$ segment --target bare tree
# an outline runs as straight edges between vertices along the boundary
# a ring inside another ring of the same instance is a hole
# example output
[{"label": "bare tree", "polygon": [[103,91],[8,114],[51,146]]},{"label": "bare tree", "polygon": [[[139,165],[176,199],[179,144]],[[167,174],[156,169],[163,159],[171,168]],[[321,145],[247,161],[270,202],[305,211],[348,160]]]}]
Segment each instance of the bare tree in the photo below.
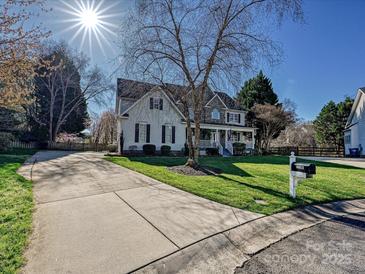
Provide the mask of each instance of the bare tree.
[{"label": "bare tree", "polygon": [[259,124],[262,130],[261,135],[259,142],[259,148],[265,151],[269,148],[274,137],[278,135],[284,129],[295,122],[295,117],[296,117],[294,109],[284,106],[280,104],[275,106],[268,104],[256,104],[252,110],[255,116],[255,122]]},{"label": "bare tree", "polygon": [[0,107],[14,108],[27,103],[31,101],[29,96],[33,89],[32,81],[34,74],[34,66],[37,60],[37,53],[40,45],[40,41],[50,34],[42,30],[40,25],[29,27],[29,21],[39,13],[44,11],[44,0],[5,0],[0,2]]},{"label": "bare tree", "polygon": [[[31,116],[40,124],[48,126],[49,141],[54,141],[62,126],[73,111],[83,103],[92,101],[100,103],[105,97],[105,93],[110,92],[113,88],[110,81],[102,72],[98,67],[90,67],[88,58],[81,53],[68,49],[66,45],[62,43],[54,47],[46,48],[43,54],[44,58],[41,61],[38,70],[39,75],[37,79],[47,91],[49,100],[48,105],[49,109],[48,116],[43,120],[37,119],[36,115],[37,107],[36,103],[27,108]],[[72,100],[68,99],[72,92]]]},{"label": "bare tree", "polygon": [[315,130],[312,122],[306,122],[301,121],[289,126],[283,130],[280,134],[272,143],[273,146],[304,146],[311,147],[316,146],[315,134]]},{"label": "bare tree", "polygon": [[117,118],[114,110],[110,110],[102,113],[101,116],[96,118],[93,122],[92,127],[91,125],[92,142],[96,144],[112,144],[116,141],[117,137]]},{"label": "bare tree", "polygon": [[[186,86],[186,90],[178,95],[186,120],[189,151],[188,165],[196,165],[198,157],[200,142],[200,124],[204,97],[208,89],[208,85],[216,87],[225,84],[234,84],[240,82],[242,72],[253,68],[259,60],[265,60],[272,64],[279,60],[280,50],[269,37],[263,23],[272,19],[278,19],[278,23],[285,15],[291,15],[295,18],[301,18],[301,0],[201,0],[197,1],[177,0],[146,0],[139,3],[135,11],[130,15],[123,26],[122,57],[128,72],[138,76],[148,78],[160,83],[167,88],[166,82],[171,81]],[[189,117],[189,112],[193,114],[193,122]],[[191,127],[195,127],[194,140]]]}]

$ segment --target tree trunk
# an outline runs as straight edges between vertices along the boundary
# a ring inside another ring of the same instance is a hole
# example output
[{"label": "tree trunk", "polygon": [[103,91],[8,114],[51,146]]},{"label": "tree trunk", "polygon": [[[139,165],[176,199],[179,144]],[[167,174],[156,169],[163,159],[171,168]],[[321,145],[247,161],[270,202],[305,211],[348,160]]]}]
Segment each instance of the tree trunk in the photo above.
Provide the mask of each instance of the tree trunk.
[{"label": "tree trunk", "polygon": [[196,164],[194,154],[194,147],[192,137],[192,131],[190,119],[189,117],[187,120],[187,136],[188,152],[188,159],[185,165],[192,167],[194,167]]},{"label": "tree trunk", "polygon": [[54,101],[54,97],[52,93],[51,98],[50,110],[49,119],[49,138],[48,138],[50,142],[53,142],[54,141],[53,124]]},{"label": "tree trunk", "polygon": [[195,131],[194,150],[194,159],[197,165],[198,165],[199,154],[200,150],[200,123],[199,119],[194,119],[195,121]]}]

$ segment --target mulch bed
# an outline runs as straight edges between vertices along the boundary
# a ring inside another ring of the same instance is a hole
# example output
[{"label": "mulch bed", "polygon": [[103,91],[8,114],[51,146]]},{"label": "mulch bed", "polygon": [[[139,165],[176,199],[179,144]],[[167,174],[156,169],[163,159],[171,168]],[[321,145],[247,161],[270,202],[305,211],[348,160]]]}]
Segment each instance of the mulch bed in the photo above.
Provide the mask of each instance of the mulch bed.
[{"label": "mulch bed", "polygon": [[167,169],[173,172],[185,175],[192,176],[197,176],[216,175],[222,173],[222,170],[218,169],[219,168],[214,168],[206,166],[201,166],[195,167],[195,168],[183,165],[179,165],[181,166],[177,166],[167,167]]}]

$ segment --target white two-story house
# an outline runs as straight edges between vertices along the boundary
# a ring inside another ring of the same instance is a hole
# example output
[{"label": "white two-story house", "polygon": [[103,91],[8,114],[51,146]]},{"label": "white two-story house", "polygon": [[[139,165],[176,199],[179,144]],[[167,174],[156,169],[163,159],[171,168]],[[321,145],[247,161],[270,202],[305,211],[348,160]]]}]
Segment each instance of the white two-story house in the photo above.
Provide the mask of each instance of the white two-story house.
[{"label": "white two-story house", "polygon": [[[142,151],[143,144],[155,144],[158,151],[162,145],[169,145],[172,151],[182,151],[187,142],[186,123],[185,117],[182,113],[182,105],[179,101],[179,93],[187,87],[170,84],[164,87],[148,83],[135,81],[124,79],[118,79],[117,87],[116,106],[116,111],[118,118],[118,137],[123,136],[123,141],[119,143],[119,151],[123,150],[124,152],[137,151]],[[208,90],[204,99],[204,107],[201,119],[201,139],[200,148],[203,153],[205,148],[212,147],[218,148],[221,154],[227,153],[232,155],[233,151],[233,143],[238,142],[245,143],[247,148],[254,148],[255,140],[255,128],[246,126],[245,117],[247,112],[240,108],[236,102],[230,96],[223,92],[215,92],[209,89]],[[191,116],[192,126],[194,129],[194,122]],[[123,148],[120,147],[120,143],[123,143]]]},{"label": "white two-story house", "polygon": [[350,149],[357,149],[361,156],[365,156],[365,150],[364,152],[365,146],[365,88],[359,88],[349,117],[346,124],[346,128],[344,133],[345,153],[346,155],[350,155]]}]

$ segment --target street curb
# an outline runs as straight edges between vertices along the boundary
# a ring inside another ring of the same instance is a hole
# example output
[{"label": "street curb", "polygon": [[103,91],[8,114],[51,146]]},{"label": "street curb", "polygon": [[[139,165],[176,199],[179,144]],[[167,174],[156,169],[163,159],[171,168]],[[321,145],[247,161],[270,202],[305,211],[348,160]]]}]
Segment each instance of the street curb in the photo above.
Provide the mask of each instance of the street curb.
[{"label": "street curb", "polygon": [[256,219],[233,228],[214,235],[153,262],[141,268],[136,269],[134,273],[234,273],[235,269],[240,267],[253,256],[272,245],[290,236],[303,230],[319,224],[337,217],[355,213],[360,213],[365,211],[365,199],[359,199],[355,200],[340,201],[318,205],[310,205],[303,208],[295,209]]}]

